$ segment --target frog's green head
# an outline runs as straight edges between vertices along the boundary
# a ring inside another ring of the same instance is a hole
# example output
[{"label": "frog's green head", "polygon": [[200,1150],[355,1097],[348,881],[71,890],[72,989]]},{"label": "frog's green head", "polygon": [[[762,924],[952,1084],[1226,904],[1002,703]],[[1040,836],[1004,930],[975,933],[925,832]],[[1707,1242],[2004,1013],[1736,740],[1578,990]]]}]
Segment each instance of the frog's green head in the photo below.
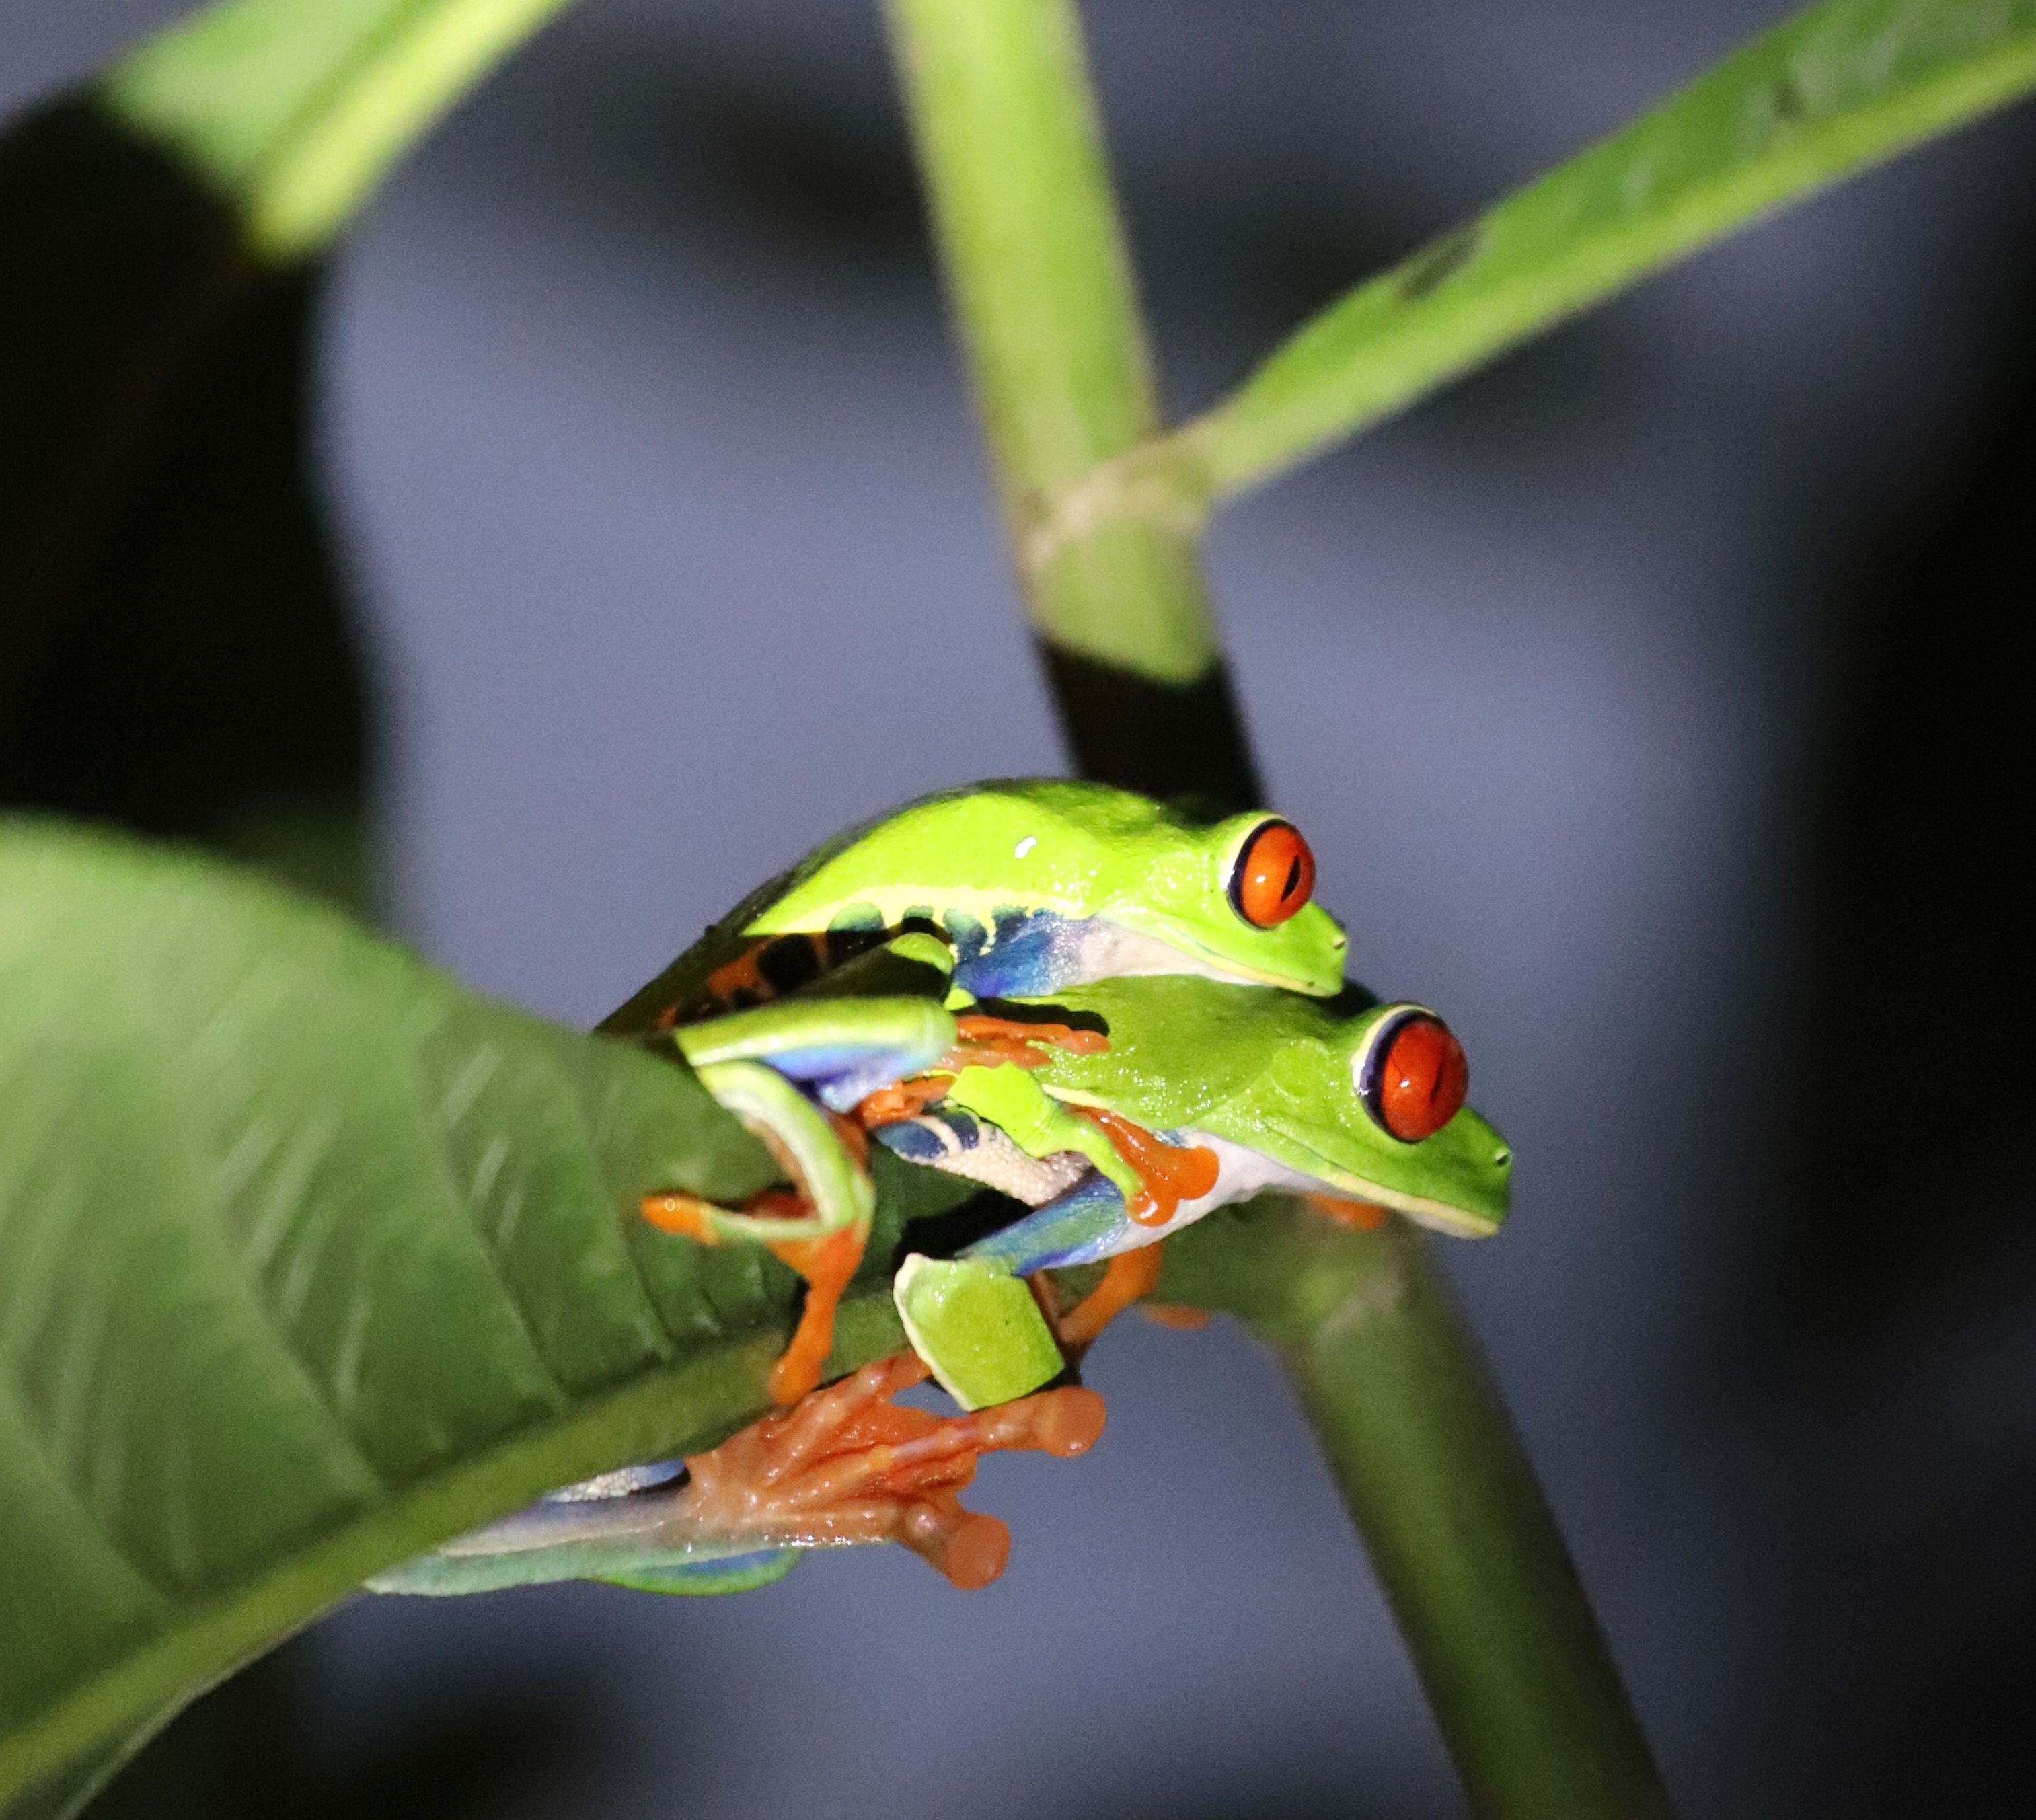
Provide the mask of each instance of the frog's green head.
[{"label": "frog's green head", "polygon": [[[929,918],[973,940],[983,959],[982,995],[1022,996],[1103,978],[1142,974],[1188,974],[1326,997],[1340,988],[1346,939],[1340,926],[1312,899],[1314,860],[1292,825],[1263,812],[1201,823],[1131,792],[1065,780],[1005,780],[929,797],[845,835],[803,862],[746,928],[755,934],[820,930],[862,922],[894,928],[913,916]],[[1023,971],[999,967],[995,948],[1023,931]]]},{"label": "frog's green head", "polygon": [[1346,1019],[1322,1017],[1322,1039],[1286,1044],[1273,1060],[1271,1072],[1286,1113],[1278,1122],[1287,1139],[1306,1154],[1281,1158],[1352,1198],[1387,1205],[1420,1223],[1461,1237],[1487,1236],[1498,1230],[1507,1215],[1512,1157],[1510,1147],[1481,1117],[1464,1103],[1469,1072],[1461,1046],[1442,1020],[1423,1006],[1399,1003],[1374,1005]]}]

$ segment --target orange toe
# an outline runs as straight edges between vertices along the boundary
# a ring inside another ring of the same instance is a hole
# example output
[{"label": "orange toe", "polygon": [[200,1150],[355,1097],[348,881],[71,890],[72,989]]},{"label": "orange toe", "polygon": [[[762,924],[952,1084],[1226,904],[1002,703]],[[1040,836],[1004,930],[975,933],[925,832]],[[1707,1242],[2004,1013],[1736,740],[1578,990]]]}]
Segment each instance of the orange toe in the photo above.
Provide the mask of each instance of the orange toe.
[{"label": "orange toe", "polygon": [[1352,1230],[1368,1232],[1381,1229],[1388,1218],[1388,1209],[1374,1204],[1348,1200],[1320,1193],[1309,1193],[1300,1196],[1313,1212]]},{"label": "orange toe", "polygon": [[709,1453],[689,1460],[688,1517],[696,1528],[755,1539],[759,1546],[894,1540],[903,1543],[956,1585],[968,1590],[989,1584],[1001,1573],[1011,1547],[1008,1529],[997,1519],[965,1509],[957,1494],[971,1482],[979,1456],[993,1451],[1035,1450],[1069,1459],[1088,1450],[1103,1430],[1103,1401],[1092,1392],[1065,1386],[983,1411],[947,1418],[890,1400],[929,1375],[922,1362],[909,1354],[873,1365],[756,1423]]},{"label": "orange toe", "polygon": [[1150,1294],[1157,1285],[1161,1268],[1160,1247],[1156,1244],[1114,1255],[1108,1260],[1103,1280],[1058,1324],[1058,1336],[1064,1346],[1077,1348],[1091,1345],[1119,1312]]},{"label": "orange toe", "polygon": [[1215,1153],[1204,1147],[1170,1144],[1134,1122],[1095,1106],[1071,1106],[1068,1109],[1097,1126],[1141,1181],[1141,1192],[1126,1208],[1130,1219],[1141,1225],[1163,1226],[1173,1218],[1182,1201],[1197,1200],[1216,1189],[1221,1167]]},{"label": "orange toe", "polygon": [[692,1196],[675,1193],[643,1196],[639,1204],[639,1214],[645,1221],[659,1230],[688,1238],[703,1245],[713,1245],[718,1242],[707,1218],[709,1204]]},{"label": "orange toe", "polygon": [[953,1059],[960,1066],[971,1062],[986,1065],[1003,1063],[1027,1069],[1044,1066],[1054,1049],[1076,1055],[1092,1055],[1107,1052],[1110,1042],[1102,1033],[1056,1023],[1032,1023],[982,1014],[965,1014],[955,1019],[959,1042]]}]

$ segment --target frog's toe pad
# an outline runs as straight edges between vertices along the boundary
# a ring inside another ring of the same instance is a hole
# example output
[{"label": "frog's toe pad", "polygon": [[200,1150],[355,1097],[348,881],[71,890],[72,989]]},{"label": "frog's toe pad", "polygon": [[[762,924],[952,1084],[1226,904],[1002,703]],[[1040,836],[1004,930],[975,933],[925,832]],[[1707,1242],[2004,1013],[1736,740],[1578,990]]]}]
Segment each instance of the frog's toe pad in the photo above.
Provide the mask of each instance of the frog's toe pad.
[{"label": "frog's toe pad", "polygon": [[913,1510],[900,1539],[960,1590],[980,1590],[1000,1577],[1008,1561],[1011,1539],[1008,1527],[997,1518],[964,1509],[953,1496],[926,1501]]}]

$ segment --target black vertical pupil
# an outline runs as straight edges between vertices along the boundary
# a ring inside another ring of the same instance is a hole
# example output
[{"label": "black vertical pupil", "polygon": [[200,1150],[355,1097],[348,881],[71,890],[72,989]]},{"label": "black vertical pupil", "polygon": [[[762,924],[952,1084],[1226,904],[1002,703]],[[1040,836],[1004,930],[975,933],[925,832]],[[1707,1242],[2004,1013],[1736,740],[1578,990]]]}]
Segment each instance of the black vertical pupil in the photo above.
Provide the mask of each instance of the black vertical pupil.
[{"label": "black vertical pupil", "polygon": [[1290,869],[1281,893],[1281,899],[1283,902],[1294,895],[1299,886],[1301,869],[1299,857],[1290,862]]}]

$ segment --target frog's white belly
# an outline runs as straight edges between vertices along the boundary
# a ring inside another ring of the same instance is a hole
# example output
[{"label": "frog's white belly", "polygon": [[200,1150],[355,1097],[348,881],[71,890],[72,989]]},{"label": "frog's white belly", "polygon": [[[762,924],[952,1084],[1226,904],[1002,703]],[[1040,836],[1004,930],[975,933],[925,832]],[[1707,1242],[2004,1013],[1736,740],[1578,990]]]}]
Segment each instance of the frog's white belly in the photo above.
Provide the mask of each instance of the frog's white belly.
[{"label": "frog's white belly", "polygon": [[1187,1129],[1163,1134],[1173,1143],[1208,1150],[1216,1156],[1219,1170],[1216,1185],[1208,1194],[1180,1204],[1171,1217],[1163,1223],[1148,1225],[1131,1223],[1120,1241],[1110,1247],[1113,1252],[1134,1249],[1161,1241],[1220,1207],[1246,1200],[1263,1192],[1276,1189],[1319,1193],[1327,1186],[1321,1179],[1300,1172],[1261,1152],[1201,1131]]}]

